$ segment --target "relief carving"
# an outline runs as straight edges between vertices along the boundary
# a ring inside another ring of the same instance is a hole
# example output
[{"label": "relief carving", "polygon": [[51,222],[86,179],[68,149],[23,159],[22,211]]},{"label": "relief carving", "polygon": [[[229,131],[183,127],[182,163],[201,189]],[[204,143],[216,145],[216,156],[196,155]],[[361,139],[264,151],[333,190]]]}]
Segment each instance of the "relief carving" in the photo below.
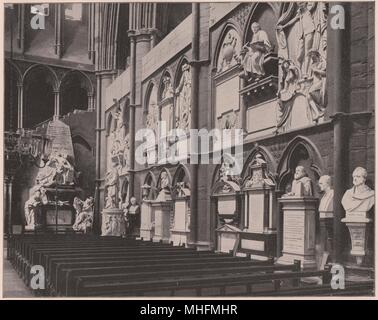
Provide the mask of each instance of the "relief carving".
[{"label": "relief carving", "polygon": [[191,72],[189,64],[184,63],[182,67],[182,73],[179,84],[175,91],[177,97],[176,104],[176,128],[185,129],[183,130],[189,129],[190,125],[191,113]]},{"label": "relief carving", "polygon": [[326,3],[307,2],[289,3],[286,11],[282,14],[278,21],[276,28],[276,36],[278,44],[278,55],[280,63],[279,72],[279,83],[277,95],[278,97],[279,115],[277,128],[282,128],[283,132],[291,126],[290,121],[293,111],[293,106],[296,98],[302,96],[307,104],[306,118],[309,124],[316,123],[323,118],[327,102],[326,99],[326,62],[327,40],[327,14],[328,8]]},{"label": "relief carving", "polygon": [[238,53],[240,50],[240,39],[238,33],[234,29],[230,29],[227,33],[222,44],[217,66],[217,73],[225,71],[238,63]]}]

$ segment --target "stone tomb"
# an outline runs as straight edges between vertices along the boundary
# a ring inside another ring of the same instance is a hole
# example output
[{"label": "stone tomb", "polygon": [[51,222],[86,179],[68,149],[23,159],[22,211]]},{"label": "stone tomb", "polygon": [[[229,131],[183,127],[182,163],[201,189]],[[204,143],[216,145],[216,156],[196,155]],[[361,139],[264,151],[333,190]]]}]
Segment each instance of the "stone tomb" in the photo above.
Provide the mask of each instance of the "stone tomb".
[{"label": "stone tomb", "polygon": [[216,235],[217,251],[222,252],[228,252],[234,248],[236,241],[241,230],[239,227],[241,222],[240,220],[241,196],[239,185],[229,177],[223,177],[215,186],[213,194],[213,198],[216,204],[216,212],[217,222]]},{"label": "stone tomb", "polygon": [[276,246],[276,238],[275,189],[275,183],[269,176],[267,172],[267,165],[261,154],[257,154],[250,164],[250,174],[244,183],[245,201],[245,222],[246,227],[241,235],[241,240],[240,249],[250,251],[255,259],[264,260],[274,255]]},{"label": "stone tomb", "polygon": [[171,235],[171,240],[174,245],[178,245],[187,244],[189,236],[190,228],[189,230],[190,220],[190,190],[184,186],[178,185],[176,196],[174,200],[174,206],[173,227],[170,231]]},{"label": "stone tomb", "polygon": [[303,269],[316,269],[315,248],[315,215],[318,202],[318,199],[314,197],[293,197],[284,197],[277,200],[282,204],[283,216],[283,255],[276,261],[280,264],[290,264],[294,263],[294,260],[300,260]]}]

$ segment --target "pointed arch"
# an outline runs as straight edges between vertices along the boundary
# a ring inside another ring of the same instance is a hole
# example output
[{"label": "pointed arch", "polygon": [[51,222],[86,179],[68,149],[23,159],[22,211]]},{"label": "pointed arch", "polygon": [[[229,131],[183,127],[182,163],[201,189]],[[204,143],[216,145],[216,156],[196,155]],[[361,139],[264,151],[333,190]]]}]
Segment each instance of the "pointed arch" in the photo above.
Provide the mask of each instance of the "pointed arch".
[{"label": "pointed arch", "polygon": [[267,148],[263,146],[255,146],[250,152],[244,164],[241,176],[243,180],[244,181],[247,177],[249,173],[249,168],[250,164],[256,156],[257,154],[261,154],[266,162],[268,171],[272,174],[275,175],[275,174],[277,170],[277,165],[275,160],[273,156]]},{"label": "pointed arch", "polygon": [[144,179],[143,185],[141,186],[149,186],[150,188],[149,194],[148,195],[148,199],[150,199],[151,200],[156,198],[157,194],[157,183],[156,178],[153,172],[152,171],[148,171]]},{"label": "pointed arch", "polygon": [[214,56],[212,62],[212,69],[218,69],[218,61],[222,50],[222,46],[226,37],[226,35],[231,31],[229,30],[234,30],[237,35],[238,35],[238,40],[237,38],[238,44],[237,44],[241,49],[242,43],[242,39],[241,34],[242,36],[242,31],[238,23],[232,19],[230,19],[225,25],[222,30],[218,39],[214,52]]},{"label": "pointed arch", "polygon": [[[148,113],[150,102],[151,97],[154,90],[157,90],[157,85],[155,81],[154,80],[150,80],[148,84],[147,83],[147,88],[145,92],[146,92],[144,98],[144,103],[143,105],[144,109],[144,113]],[[156,103],[157,101],[157,95],[156,97]]]},{"label": "pointed arch", "polygon": [[188,184],[190,190],[190,172],[188,168],[188,167],[183,164],[179,164],[173,176],[172,183],[172,187],[174,187],[177,183],[178,182],[182,182],[186,181]]},{"label": "pointed arch", "polygon": [[[285,3],[267,2],[257,2],[259,3],[255,3],[251,10],[247,20],[245,24],[244,29],[241,34],[242,34],[242,38],[243,44],[250,40],[249,38],[248,40],[249,30],[253,21],[259,13],[260,8],[267,7],[269,7],[273,12],[275,16],[274,27],[278,19],[281,11],[284,4]],[[269,39],[272,40],[274,39]]]},{"label": "pointed arch", "polygon": [[86,139],[85,139],[80,135],[74,135],[72,138],[72,142],[73,144],[77,143],[81,145],[87,149],[88,151],[92,152],[92,148],[90,144],[88,143]]},{"label": "pointed arch", "polygon": [[172,75],[174,74],[171,68],[169,66],[165,68],[165,69],[162,73],[159,81],[158,90],[158,101],[159,103],[162,99],[162,95],[164,88],[164,79],[167,75],[171,80],[171,85],[173,86],[172,80],[173,82],[173,77]]},{"label": "pointed arch", "polygon": [[107,116],[106,123],[106,136],[110,136],[108,135],[110,134],[112,129],[113,117],[111,112],[109,112]]},{"label": "pointed arch", "polygon": [[186,64],[190,65],[189,61],[190,61],[189,57],[186,56],[186,55],[182,55],[178,61],[176,69],[174,75],[173,83],[172,83],[174,88],[176,88],[179,84],[181,79],[182,71],[182,67],[185,63]]},{"label": "pointed arch", "polygon": [[324,165],[323,160],[320,153],[317,148],[312,142],[311,140],[306,137],[301,136],[297,136],[289,142],[283,152],[277,168],[278,180],[278,188],[282,191],[289,180],[289,177],[293,175],[296,165],[302,165],[301,161],[306,163],[303,164],[312,178],[317,179],[323,174],[324,170]]}]

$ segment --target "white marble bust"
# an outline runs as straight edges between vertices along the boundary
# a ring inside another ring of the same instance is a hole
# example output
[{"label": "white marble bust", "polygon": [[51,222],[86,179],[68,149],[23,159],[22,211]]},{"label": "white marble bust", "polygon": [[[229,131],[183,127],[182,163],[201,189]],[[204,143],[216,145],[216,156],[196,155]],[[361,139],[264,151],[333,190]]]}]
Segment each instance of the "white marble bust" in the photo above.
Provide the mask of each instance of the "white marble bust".
[{"label": "white marble bust", "polygon": [[367,174],[366,168],[358,167],[353,171],[353,187],[346,191],[342,199],[342,204],[346,212],[367,212],[373,207],[374,203],[374,197],[375,195],[374,190],[370,189],[366,184]]},{"label": "white marble bust", "polygon": [[319,213],[323,213],[321,212],[333,214],[333,201],[334,191],[331,187],[331,177],[327,175],[324,175],[320,177],[318,184],[320,188],[320,190],[324,193],[320,201],[319,208]]},{"label": "white marble bust", "polygon": [[288,196],[295,197],[293,196],[300,197],[309,196],[313,196],[312,183],[311,179],[308,177],[305,168],[302,166],[297,166],[295,171],[294,178],[293,182],[292,183],[291,191],[287,194],[284,196]]}]

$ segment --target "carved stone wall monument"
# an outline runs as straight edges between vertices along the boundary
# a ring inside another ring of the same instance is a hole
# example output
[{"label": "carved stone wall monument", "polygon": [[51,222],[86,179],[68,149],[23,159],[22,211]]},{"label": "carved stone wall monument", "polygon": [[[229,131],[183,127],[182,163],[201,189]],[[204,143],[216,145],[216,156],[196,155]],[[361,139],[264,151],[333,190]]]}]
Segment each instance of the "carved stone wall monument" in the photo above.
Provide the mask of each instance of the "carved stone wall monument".
[{"label": "carved stone wall monument", "polygon": [[279,258],[277,262],[283,264],[291,264],[296,260],[300,260],[303,269],[316,269],[315,246],[316,227],[315,220],[315,216],[318,199],[313,197],[312,188],[312,182],[307,176],[303,167],[298,166],[295,173],[291,191],[278,200],[282,205],[283,215],[283,255]]},{"label": "carved stone wall monument", "polygon": [[352,248],[350,254],[356,258],[357,265],[361,265],[367,253],[367,237],[368,239],[367,226],[373,221],[368,217],[368,213],[374,205],[375,199],[375,192],[366,185],[367,173],[366,169],[358,166],[353,172],[353,187],[346,191],[342,199],[342,204],[346,212],[346,216],[341,221],[345,223],[349,230],[351,238]]},{"label": "carved stone wall monument", "polygon": [[189,206],[190,196],[190,190],[184,182],[178,182],[175,187],[174,210],[174,219],[173,228],[170,230],[171,234],[171,240],[174,245],[178,245],[187,244],[190,230],[189,228],[190,224],[190,210]]},{"label": "carved stone wall monument", "polygon": [[279,19],[276,28],[276,36],[278,45],[279,71],[278,102],[279,110],[277,130],[281,132],[296,128],[323,122],[325,109],[327,104],[326,93],[326,71],[328,7],[326,3],[307,2],[289,3]]}]

